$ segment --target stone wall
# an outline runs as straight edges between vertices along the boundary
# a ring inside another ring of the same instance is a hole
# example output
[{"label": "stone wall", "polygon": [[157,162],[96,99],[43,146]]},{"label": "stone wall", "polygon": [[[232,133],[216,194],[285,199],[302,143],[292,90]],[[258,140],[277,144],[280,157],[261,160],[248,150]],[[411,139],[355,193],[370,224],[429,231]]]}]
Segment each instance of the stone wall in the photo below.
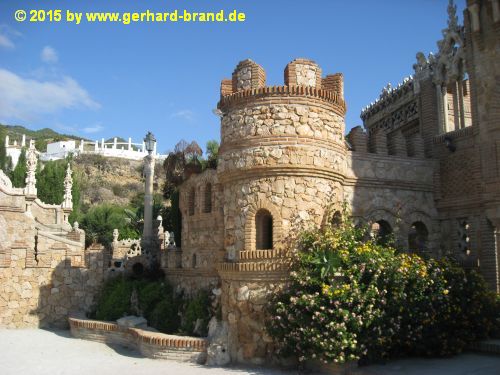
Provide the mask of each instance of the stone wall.
[{"label": "stone wall", "polygon": [[66,326],[68,313],[75,310],[88,310],[94,304],[94,297],[103,277],[103,251],[101,247],[84,250],[85,233],[76,226],[72,228],[68,223],[63,221],[67,212],[57,205],[45,205],[34,197],[26,196],[21,189],[12,188],[9,180],[0,169],[0,234],[0,327],[14,328],[52,325]]},{"label": "stone wall", "polygon": [[177,289],[189,295],[201,289],[211,289],[219,285],[219,278],[216,271],[216,265],[224,259],[224,233],[223,229],[224,217],[221,186],[218,180],[216,171],[208,168],[203,173],[191,176],[180,188],[179,206],[182,217],[181,247],[167,249],[162,252],[162,267],[165,271],[167,278]]}]

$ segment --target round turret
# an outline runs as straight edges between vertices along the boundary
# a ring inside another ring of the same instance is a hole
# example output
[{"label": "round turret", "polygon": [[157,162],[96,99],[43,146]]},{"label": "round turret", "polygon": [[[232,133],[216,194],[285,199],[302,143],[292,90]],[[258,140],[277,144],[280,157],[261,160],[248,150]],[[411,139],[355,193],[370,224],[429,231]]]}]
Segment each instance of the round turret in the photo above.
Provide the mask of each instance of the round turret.
[{"label": "round turret", "polygon": [[265,73],[262,67],[250,60],[240,62],[233,73],[232,80],[223,80],[221,86],[221,98],[217,108],[222,112],[221,127],[221,145],[219,153],[218,176],[224,187],[225,247],[231,260],[239,257],[239,251],[268,250],[276,248],[290,230],[297,219],[312,219],[319,224],[324,219],[328,206],[342,201],[342,184],[345,175],[346,161],[346,149],[343,135],[345,127],[344,117],[346,109],[343,97],[343,78],[340,73],[321,78],[321,68],[311,60],[297,59],[287,65],[285,72],[285,86],[265,87]]}]

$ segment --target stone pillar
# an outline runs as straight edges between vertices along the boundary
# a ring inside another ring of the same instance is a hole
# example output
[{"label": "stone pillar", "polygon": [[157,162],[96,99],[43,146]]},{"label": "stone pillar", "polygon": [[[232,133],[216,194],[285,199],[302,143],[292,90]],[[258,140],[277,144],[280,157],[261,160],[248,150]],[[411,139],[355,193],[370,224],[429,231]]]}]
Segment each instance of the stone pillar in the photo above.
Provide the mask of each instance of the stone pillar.
[{"label": "stone pillar", "polygon": [[155,159],[154,154],[151,153],[144,158],[145,184],[144,211],[144,223],[143,234],[142,239],[145,244],[150,245],[153,233],[152,219],[153,211],[153,191],[154,173]]},{"label": "stone pillar", "polygon": [[21,147],[25,147],[26,145],[26,137],[24,133],[22,136]]},{"label": "stone pillar", "polygon": [[8,135],[6,135],[5,138],[5,147],[8,148],[9,146],[9,142],[10,140]]},{"label": "stone pillar", "polygon": [[98,141],[96,140],[95,142],[94,151],[97,152],[98,150]]},{"label": "stone pillar", "polygon": [[157,143],[155,142],[154,144],[153,155],[156,155],[157,153]]},{"label": "stone pillar", "polygon": [[131,145],[132,141],[130,137],[128,139],[128,149],[129,151],[132,150],[132,143]]},{"label": "stone pillar", "polygon": [[30,139],[30,145],[27,154],[26,167],[27,165],[27,172],[25,181],[26,185],[24,192],[26,196],[37,196],[36,180],[36,176],[35,175],[37,163],[37,158],[35,146],[35,141]]},{"label": "stone pillar", "polygon": [[439,132],[444,133],[448,132],[448,108],[446,87],[444,87],[440,84],[436,84],[436,95],[438,102],[438,116]]},{"label": "stone pillar", "polygon": [[461,128],[460,119],[460,107],[461,105],[459,97],[459,88],[458,81],[454,81],[456,82],[453,82],[453,89],[452,93],[453,97],[453,107],[454,125],[454,129],[452,130],[457,130]]}]

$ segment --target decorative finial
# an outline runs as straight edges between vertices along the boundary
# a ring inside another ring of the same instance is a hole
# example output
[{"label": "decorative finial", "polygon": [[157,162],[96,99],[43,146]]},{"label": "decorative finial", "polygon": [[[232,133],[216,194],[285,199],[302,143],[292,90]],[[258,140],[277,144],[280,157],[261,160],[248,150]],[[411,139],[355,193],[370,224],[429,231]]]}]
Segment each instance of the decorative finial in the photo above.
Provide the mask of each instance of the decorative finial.
[{"label": "decorative finial", "polygon": [[62,206],[63,209],[73,209],[72,192],[73,181],[72,178],[72,171],[70,165],[70,163],[67,164],[66,175],[64,181],[64,196]]},{"label": "decorative finial", "polygon": [[458,19],[456,14],[457,8],[457,6],[455,5],[453,0],[449,0],[449,4],[447,9],[448,15],[448,28],[451,29],[456,29],[458,25]]}]

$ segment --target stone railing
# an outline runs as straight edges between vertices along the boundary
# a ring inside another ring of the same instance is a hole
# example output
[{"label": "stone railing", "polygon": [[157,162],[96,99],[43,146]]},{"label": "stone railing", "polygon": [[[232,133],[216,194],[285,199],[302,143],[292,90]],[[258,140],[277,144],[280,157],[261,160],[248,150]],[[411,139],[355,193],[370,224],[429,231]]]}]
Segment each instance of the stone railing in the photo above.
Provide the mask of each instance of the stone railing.
[{"label": "stone railing", "polygon": [[206,361],[208,343],[207,339],[201,338],[177,336],[160,333],[137,328],[127,327],[121,326],[116,323],[91,320],[77,317],[70,317],[69,322],[72,335],[77,338],[100,342],[108,344],[119,344],[137,350],[146,357],[202,364]]}]

